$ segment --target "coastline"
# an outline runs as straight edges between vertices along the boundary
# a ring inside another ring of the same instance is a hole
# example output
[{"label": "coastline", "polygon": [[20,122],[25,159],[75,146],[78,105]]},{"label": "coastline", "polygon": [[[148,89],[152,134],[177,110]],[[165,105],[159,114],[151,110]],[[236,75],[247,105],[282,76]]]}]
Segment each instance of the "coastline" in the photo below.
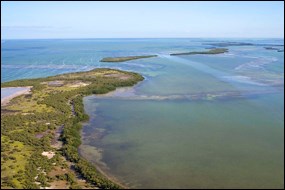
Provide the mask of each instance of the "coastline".
[{"label": "coastline", "polygon": [[[22,95],[26,94],[30,94],[31,92],[31,90],[33,86],[23,86],[20,88],[28,88],[14,93],[13,94],[3,98],[1,98],[1,106],[6,106],[10,101],[11,100],[16,97]],[[0,89],[16,88],[18,87],[7,87],[6,88],[2,88]]]},{"label": "coastline", "polygon": [[[87,156],[84,156],[82,152],[83,152],[81,148],[80,147],[82,147],[82,143],[79,148],[78,149],[79,155],[90,162],[90,163],[94,164],[94,165],[98,171],[100,173],[106,178],[114,183],[118,185],[124,189],[130,189],[130,187],[129,187],[125,184],[119,180],[109,172],[108,171],[107,172],[108,168],[105,163],[101,161],[101,150],[96,147],[93,146],[92,148],[96,153],[95,159],[93,161],[88,158],[85,157]],[[81,137],[82,135],[82,130],[81,132]]]},{"label": "coastline", "polygon": [[[47,149],[53,148],[54,151],[65,158],[61,161],[52,162],[51,165],[66,165],[71,167],[66,170],[62,168],[62,172],[69,170],[78,174],[72,174],[75,178],[77,182],[73,184],[64,177],[59,180],[66,180],[64,188],[86,187],[79,181],[84,178],[86,182],[93,187],[101,189],[118,189],[129,188],[107,172],[98,164],[89,161],[79,154],[79,147],[82,142],[81,137],[82,124],[90,119],[84,110],[83,98],[95,94],[104,94],[114,91],[120,87],[130,87],[145,79],[138,73],[106,68],[102,68],[89,71],[64,74],[48,77],[33,79],[18,80],[2,83],[3,88],[16,87],[31,87],[22,91],[9,95],[9,100],[15,97],[30,92],[32,86],[34,90],[30,97],[25,96],[13,103],[13,109],[22,108],[21,105],[24,104],[26,109],[30,109],[37,122],[46,124],[42,129],[38,130],[38,126],[29,116],[25,117],[26,112],[19,111],[15,116],[22,115],[22,119],[19,123],[27,123],[34,122],[31,126],[31,131],[36,131],[31,133],[26,130],[19,131],[18,129],[22,129],[21,124],[15,125],[19,128],[13,128],[15,117],[7,112],[3,113],[3,123],[1,118],[1,128],[3,124],[3,133],[4,137],[14,141],[27,142],[32,142],[28,147],[35,148],[40,151],[33,152],[30,156],[37,159],[28,159],[28,157],[20,157],[28,163],[24,166],[30,169],[24,171],[22,179],[16,184],[12,186],[24,188],[36,187],[38,188],[47,186],[47,182],[39,182],[38,178],[38,169],[31,166],[35,164],[44,167],[41,153]],[[51,130],[55,132],[58,125],[65,126],[60,136],[60,140],[63,142],[61,150],[57,150],[53,145],[47,142],[57,136],[52,137],[45,132]],[[91,85],[83,86],[79,86],[75,88],[69,86],[73,83],[76,78],[83,82],[89,81]],[[65,85],[60,87],[54,86],[48,86],[47,82],[59,80],[65,81]],[[36,136],[39,132],[47,135],[36,138]],[[42,177],[46,179],[52,175],[46,173]],[[51,107],[51,113],[45,111]],[[18,131],[18,135],[14,135],[14,130]],[[44,113],[37,112],[33,112],[38,109]],[[40,109],[44,104],[45,110]],[[51,166],[56,173],[58,170]],[[5,102],[7,102],[8,97],[5,97]],[[77,186],[78,183],[84,186]],[[11,172],[5,174],[9,176]],[[25,138],[18,138],[25,136]],[[55,181],[53,179],[50,183]]]},{"label": "coastline", "polygon": [[[106,171],[109,170],[109,169],[105,162],[102,161],[102,155],[101,150],[97,148],[99,147],[92,146],[92,148],[96,153],[95,152],[95,157],[91,158],[89,158],[85,153],[85,157],[84,154],[85,150],[81,147],[85,146],[82,143],[78,148],[78,152],[80,156],[87,160],[91,163],[95,165],[96,169],[105,177],[109,180],[125,189],[132,189],[132,187],[130,187],[126,184],[122,182],[114,176],[110,172]],[[118,87],[114,90],[103,94],[96,94],[84,96],[82,99],[84,108],[84,110],[88,116],[89,115],[86,111],[85,100],[83,99],[88,98],[88,99],[92,97],[99,98],[110,97],[123,96],[127,97],[135,94],[135,88],[140,85],[144,81],[139,81],[138,83],[133,86],[129,87]],[[81,142],[83,142],[84,133],[83,130],[84,125],[90,122],[89,120],[87,121],[82,123],[83,126],[81,130],[80,129]]]},{"label": "coastline", "polygon": [[94,163],[95,166],[98,171],[105,177],[109,180],[117,184],[123,188],[124,189],[129,189],[131,188],[127,186],[121,182],[116,178],[110,174],[104,171],[99,165],[99,164]]}]

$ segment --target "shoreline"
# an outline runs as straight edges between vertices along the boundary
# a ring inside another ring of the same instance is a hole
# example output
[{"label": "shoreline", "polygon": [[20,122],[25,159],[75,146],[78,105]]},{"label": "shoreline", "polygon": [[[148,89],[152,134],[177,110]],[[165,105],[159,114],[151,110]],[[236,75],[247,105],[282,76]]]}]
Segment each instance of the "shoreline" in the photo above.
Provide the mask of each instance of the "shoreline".
[{"label": "shoreline", "polygon": [[[33,110],[39,105],[43,104],[52,107],[55,111],[46,113],[51,116],[46,117],[42,117],[41,113],[37,113],[37,115],[43,123],[49,123],[58,120],[64,125],[64,129],[61,135],[61,140],[63,143],[62,152],[57,152],[65,158],[63,161],[58,161],[58,164],[65,164],[64,160],[69,161],[76,170],[81,177],[75,176],[76,180],[84,179],[89,184],[101,189],[118,189],[129,188],[107,172],[99,165],[84,158],[79,151],[79,147],[82,142],[81,128],[84,122],[89,121],[89,116],[84,112],[83,97],[94,95],[105,94],[115,90],[120,87],[130,87],[145,79],[138,73],[124,71],[116,69],[102,68],[89,71],[71,73],[34,79],[26,79],[20,82],[17,80],[0,84],[4,87],[29,87],[28,89],[9,95],[9,91],[6,92],[9,97],[5,97],[5,102],[15,97],[23,94],[30,93],[32,87],[38,87],[31,95],[38,100],[39,93],[42,97],[42,93],[47,95],[39,103],[36,101],[31,103]],[[87,86],[81,86],[76,89],[62,91],[60,87],[49,87],[42,83],[47,81],[62,80],[66,82],[66,88],[69,88],[68,84],[79,78],[81,82],[89,81],[91,84]],[[23,142],[30,141],[34,138],[41,140],[45,138],[36,138],[36,133],[32,133],[30,137],[27,133],[27,138],[19,139],[19,135],[13,136],[13,131],[10,127],[14,125],[13,115],[9,115],[6,119],[9,119],[8,122],[3,123],[4,135],[13,140]],[[26,170],[23,175],[23,179],[16,179],[20,182],[14,186],[21,187],[32,187],[38,186],[40,182],[36,178],[38,170],[33,168],[32,173]],[[27,167],[34,163],[41,165],[41,159],[42,155],[37,152],[30,155],[39,159],[27,160]],[[40,148],[37,143],[31,144],[31,148],[37,147],[41,150],[45,150],[47,146],[51,148],[56,148],[46,143],[40,144]],[[23,96],[24,99],[19,102],[15,102],[16,107],[30,100]],[[34,122],[28,116],[20,122]],[[26,135],[27,131],[23,130],[19,132],[21,136]],[[74,111],[70,106],[71,101],[74,109]],[[103,86],[97,84],[99,79],[99,84],[104,83]],[[22,181],[28,182],[22,185]],[[72,184],[66,183],[67,187]],[[20,112],[18,114],[24,115],[24,113]],[[108,76],[115,73],[117,75]],[[59,112],[60,115],[54,114]],[[20,159],[26,160],[24,157]],[[105,85],[105,80],[108,81]],[[103,76],[99,78],[97,76]],[[85,187],[84,185],[79,187]],[[32,127],[37,127],[33,125]],[[3,97],[2,102],[4,101]]]},{"label": "shoreline", "polygon": [[[124,189],[133,189],[122,182],[109,172],[107,171],[108,167],[106,163],[101,160],[102,159],[102,155],[99,150],[98,147],[92,146],[92,147],[96,152],[94,156],[95,159],[93,160],[88,159],[86,155],[84,157],[84,148],[82,151],[82,147],[85,145],[83,144],[82,144],[78,147],[78,151],[79,155],[95,166],[99,173],[100,173],[109,180],[117,184],[123,188]],[[140,85],[143,81],[139,82],[133,86],[129,87],[118,87],[114,90],[103,94],[94,94],[85,96],[82,98],[84,109],[85,110],[84,102],[84,98],[88,98],[93,97],[98,98],[114,96],[119,96],[126,93],[126,97],[132,95],[130,94],[135,94],[135,88]],[[83,126],[80,132],[81,140],[82,143],[84,135],[83,128],[87,123],[91,123],[89,119],[88,121],[81,123]],[[88,116],[89,114],[85,111]]]},{"label": "shoreline", "polygon": [[18,96],[26,94],[30,94],[31,92],[31,90],[33,86],[24,86],[20,87],[5,87],[0,89],[16,88],[28,88],[14,93],[6,97],[2,98],[1,99],[1,106],[5,106],[14,98]]},{"label": "shoreline", "polygon": [[119,185],[120,186],[124,189],[132,189],[121,182],[115,177],[102,169],[99,165],[100,164],[94,163],[94,164],[96,168],[99,172],[100,173],[106,178],[111,181]]},{"label": "shoreline", "polygon": [[[101,151],[98,147],[92,146],[92,150],[93,148],[95,153],[94,159],[95,157],[95,160],[91,160],[88,158],[87,157],[89,156],[84,156],[84,153],[82,152],[86,151],[83,149],[82,151],[82,146],[84,146],[85,145],[81,143],[81,144],[78,148],[78,152],[81,157],[85,159],[89,162],[93,164],[100,174],[106,178],[114,183],[118,184],[120,186],[124,188],[122,189],[130,189],[130,188],[121,182],[115,177],[104,169],[103,170],[104,166],[106,169],[107,167],[105,162],[101,161],[102,157],[102,155]],[[82,129],[81,128],[80,134],[81,138],[81,142],[83,141],[82,136],[83,138],[83,133],[84,133]],[[89,122],[90,121],[82,123],[82,125],[83,125]],[[84,96],[87,97],[89,96]]]},{"label": "shoreline", "polygon": [[111,181],[117,184],[123,188],[124,189],[129,189],[131,188],[123,184],[118,179],[104,171],[98,164],[94,163],[94,164],[96,168],[99,172],[100,173],[106,178]]}]

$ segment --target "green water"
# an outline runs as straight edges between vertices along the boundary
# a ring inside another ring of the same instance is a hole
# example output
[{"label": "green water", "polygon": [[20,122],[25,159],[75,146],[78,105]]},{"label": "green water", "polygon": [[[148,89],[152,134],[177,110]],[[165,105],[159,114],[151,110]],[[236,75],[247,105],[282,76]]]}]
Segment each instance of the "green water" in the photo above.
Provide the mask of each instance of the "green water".
[{"label": "green water", "polygon": [[170,48],[169,52],[186,51],[190,49],[203,49],[203,43],[199,45],[195,44],[189,48],[183,45],[175,48],[173,40],[171,47],[164,41],[152,47],[158,52],[158,57],[106,65],[111,67],[116,65],[123,69],[140,72],[146,79],[134,87],[123,93],[110,94],[106,96],[91,96],[84,98],[85,111],[90,115],[90,121],[84,125],[82,132],[82,144],[80,148],[81,155],[94,163],[107,174],[129,187],[134,188],[284,188],[284,53],[266,50],[260,46],[251,46],[229,47],[229,53],[217,55],[170,56],[165,51]]},{"label": "green water", "polygon": [[[89,96],[84,99],[85,108],[90,117],[90,121],[84,125],[82,132],[82,145],[79,149],[82,156],[93,162],[104,172],[127,186],[134,188],[284,188],[284,53],[273,50],[265,50],[265,46],[284,45],[284,39],[207,39],[182,38],[178,39],[69,39],[47,40],[1,40],[1,82],[19,79],[52,76],[58,74],[90,70],[99,67],[106,67],[138,72],[144,76],[145,80],[127,92],[117,93],[107,96]],[[251,42],[253,46],[228,46],[229,53],[214,55],[168,56],[172,53],[202,51],[213,46],[208,43],[228,42]],[[148,55],[157,54],[154,58],[134,60],[120,63],[100,63],[101,58],[134,55]]]},{"label": "green water", "polygon": [[[98,104],[96,114],[97,120],[92,121],[92,125],[103,129],[107,129],[111,132],[101,139],[89,141],[89,145],[99,147],[104,150],[103,157],[112,174],[131,187],[138,188],[279,188],[283,186],[284,169],[284,141],[283,116],[279,114],[281,110],[269,110],[282,102],[276,102],[272,106],[272,98],[282,98],[281,94],[250,101],[239,100],[220,102],[152,101],[95,100]],[[85,127],[85,132],[89,134],[94,133],[94,128]],[[86,100],[86,104],[92,104],[92,98]],[[260,101],[265,102],[260,105]]]}]

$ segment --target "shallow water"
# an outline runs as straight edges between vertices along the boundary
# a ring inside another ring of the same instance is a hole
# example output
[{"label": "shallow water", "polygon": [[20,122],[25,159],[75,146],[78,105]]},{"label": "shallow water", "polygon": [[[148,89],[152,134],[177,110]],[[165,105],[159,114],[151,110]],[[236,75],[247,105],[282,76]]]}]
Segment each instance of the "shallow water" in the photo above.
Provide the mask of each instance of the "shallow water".
[{"label": "shallow water", "polygon": [[[280,99],[285,96],[276,94],[251,100],[209,101],[192,102],[188,101],[150,101],[146,100],[142,101],[129,100],[103,99],[86,98],[85,103],[90,106],[96,104],[96,110],[88,111],[89,115],[97,115],[84,129],[84,147],[93,146],[103,150],[103,160],[108,166],[104,169],[131,187],[138,188],[259,188],[282,187],[283,183],[284,149],[284,120],[279,102],[271,99]],[[101,138],[94,139],[92,134],[101,134]],[[279,107],[278,111],[273,107]],[[96,161],[90,157],[89,159]]]},{"label": "shallow water", "polygon": [[28,87],[10,87],[8,88],[1,88],[1,99],[5,98],[14,94],[20,91],[26,90],[30,88]]},{"label": "shallow water", "polygon": [[[284,134],[284,96],[283,92],[284,66],[283,58],[284,54],[268,53],[260,47],[249,51],[250,47],[233,47],[228,54],[220,55],[171,56],[164,53],[155,59],[134,61],[135,66],[141,64],[139,70],[146,76],[146,80],[139,84],[135,88],[124,93],[115,93],[109,96],[93,96],[85,98],[86,112],[93,117],[83,130],[83,144],[81,148],[81,154],[96,163],[107,173],[130,187],[137,188],[279,188],[284,186]],[[99,157],[92,153],[92,146],[102,151]]]},{"label": "shallow water", "polygon": [[[99,67],[108,67],[139,72],[146,78],[133,88],[124,89],[106,96],[91,96],[84,98],[85,110],[90,116],[90,122],[85,124],[82,131],[83,143],[80,149],[81,155],[97,164],[102,170],[130,187],[140,188],[284,188],[284,52],[265,50],[262,44],[284,44],[283,39],[110,39],[90,39],[88,40],[38,40],[8,41],[3,44],[1,62],[2,82],[17,79],[52,75],[69,72],[88,70]],[[230,46],[228,53],[216,55],[171,56],[168,53],[199,51],[213,46],[206,44],[223,41],[235,41],[248,42],[258,44],[253,46]],[[100,63],[99,60],[104,57],[134,55],[158,54],[158,57],[118,63]]]}]

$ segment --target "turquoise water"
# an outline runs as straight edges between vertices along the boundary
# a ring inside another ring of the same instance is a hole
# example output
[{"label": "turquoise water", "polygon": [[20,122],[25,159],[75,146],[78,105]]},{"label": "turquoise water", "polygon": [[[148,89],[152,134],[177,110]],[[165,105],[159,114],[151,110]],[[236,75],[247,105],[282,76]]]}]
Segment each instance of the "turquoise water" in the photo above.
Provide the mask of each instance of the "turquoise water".
[{"label": "turquoise water", "polygon": [[[88,70],[99,67],[108,67],[140,72],[146,79],[133,88],[121,89],[117,92],[106,96],[91,96],[84,98],[85,110],[90,116],[90,122],[83,125],[82,136],[83,143],[80,148],[81,155],[93,162],[110,176],[130,187],[137,188],[284,188],[284,52],[263,49],[268,45],[285,44],[283,39],[110,39],[87,39],[85,40],[19,40],[2,42],[1,71],[2,82],[17,79],[52,75],[69,72]],[[217,55],[170,56],[169,53],[203,50],[212,46],[207,44],[223,41],[250,42],[253,46],[229,46],[229,53]],[[113,56],[140,55],[143,54],[159,54],[154,58],[136,60],[120,63],[99,63],[100,58]]]}]

